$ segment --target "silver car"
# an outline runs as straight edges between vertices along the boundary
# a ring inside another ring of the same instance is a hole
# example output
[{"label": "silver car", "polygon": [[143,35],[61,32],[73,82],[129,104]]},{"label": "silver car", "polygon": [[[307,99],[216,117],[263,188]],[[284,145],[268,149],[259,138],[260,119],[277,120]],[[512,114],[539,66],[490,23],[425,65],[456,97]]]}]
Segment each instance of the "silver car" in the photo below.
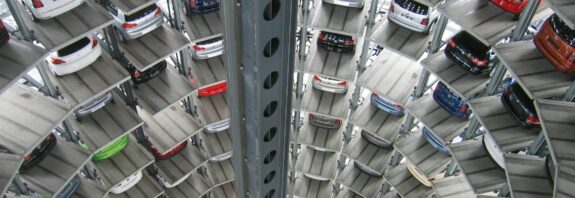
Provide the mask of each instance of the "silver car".
[{"label": "silver car", "polygon": [[198,42],[193,44],[192,47],[192,55],[193,59],[199,60],[203,59],[207,59],[215,57],[222,55],[224,50],[223,41],[222,37],[216,37],[214,38]]},{"label": "silver car", "polygon": [[428,33],[439,15],[438,11],[426,5],[420,3],[414,0],[392,0],[389,10],[388,19],[392,22],[397,24],[405,28],[415,32],[419,32]]},{"label": "silver car", "polygon": [[367,141],[371,143],[380,148],[387,149],[392,148],[393,144],[389,142],[376,136],[373,134],[364,130],[362,130],[361,133],[361,137]]},{"label": "silver car", "polygon": [[311,124],[318,127],[329,129],[339,129],[341,126],[342,122],[340,119],[334,118],[327,116],[314,113],[309,113],[309,120],[310,124]]},{"label": "silver car", "polygon": [[209,133],[215,133],[223,131],[229,129],[229,119],[230,118],[226,119],[216,122],[206,125],[204,129],[204,132]]},{"label": "silver car", "polygon": [[152,31],[161,26],[164,22],[164,19],[161,8],[156,4],[153,4],[129,15],[127,15],[121,10],[118,7],[107,1],[106,6],[105,6],[109,13],[111,13],[115,19],[115,21],[113,24],[115,28],[119,34],[120,40],[125,41],[137,38],[146,34]]},{"label": "silver car", "polygon": [[228,152],[218,155],[212,157],[207,160],[210,162],[219,162],[229,159],[233,156],[233,152],[231,151],[229,152]]},{"label": "silver car", "polygon": [[102,108],[106,105],[112,102],[113,102],[112,94],[113,93],[109,92],[101,96],[78,108],[74,113],[75,117],[79,120],[83,117],[87,116],[97,111]]},{"label": "silver car", "polygon": [[314,75],[312,83],[312,87],[319,90],[327,92],[336,93],[347,93],[348,89],[348,85],[347,81],[343,81],[332,78],[320,76],[318,75]]},{"label": "silver car", "polygon": [[364,0],[323,0],[324,3],[328,3],[340,6],[356,8],[363,8],[364,4]]}]

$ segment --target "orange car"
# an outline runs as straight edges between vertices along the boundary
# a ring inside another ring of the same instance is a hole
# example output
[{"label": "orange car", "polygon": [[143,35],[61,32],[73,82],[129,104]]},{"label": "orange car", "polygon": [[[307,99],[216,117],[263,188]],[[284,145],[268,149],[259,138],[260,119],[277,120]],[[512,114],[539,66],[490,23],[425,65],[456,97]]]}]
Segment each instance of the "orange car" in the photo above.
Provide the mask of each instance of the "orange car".
[{"label": "orange car", "polygon": [[534,38],[534,42],[538,50],[560,71],[571,73],[575,73],[575,30],[569,28],[558,16],[555,14],[548,18],[541,29]]}]

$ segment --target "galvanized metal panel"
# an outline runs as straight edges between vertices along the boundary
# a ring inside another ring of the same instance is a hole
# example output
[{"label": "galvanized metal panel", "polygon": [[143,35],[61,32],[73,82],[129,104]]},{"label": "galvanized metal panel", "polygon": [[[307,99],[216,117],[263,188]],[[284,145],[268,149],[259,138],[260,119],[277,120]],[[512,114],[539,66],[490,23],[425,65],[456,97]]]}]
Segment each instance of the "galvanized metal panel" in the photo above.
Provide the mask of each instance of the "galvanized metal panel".
[{"label": "galvanized metal panel", "polygon": [[363,33],[366,20],[367,13],[370,7],[370,1],[365,1],[365,4],[363,8],[353,8],[335,5],[323,2],[324,1],[316,1],[314,6],[318,6],[316,8],[315,14],[309,16],[313,16],[311,26],[317,29],[330,31],[337,33],[341,33],[354,36],[355,37],[361,36]]},{"label": "galvanized metal panel", "polygon": [[568,0],[549,0],[550,4],[551,4],[551,8],[554,12],[556,14],[572,29],[575,29],[575,13],[572,11],[575,10],[575,2]]},{"label": "galvanized metal panel", "polygon": [[138,70],[143,71],[151,67],[175,53],[189,46],[191,43],[183,34],[165,24],[164,25],[138,38],[124,42],[119,42],[119,46],[121,51],[125,52],[124,55]]},{"label": "galvanized metal panel", "polygon": [[575,126],[575,104],[570,102],[547,100],[536,100],[535,105],[537,111],[540,119],[543,131],[544,132],[550,153],[555,164],[559,164],[570,167],[575,167],[575,134],[572,130]]},{"label": "galvanized metal panel", "polygon": [[474,97],[478,94],[485,89],[490,76],[488,74],[474,75],[468,72],[461,66],[447,58],[443,51],[432,55],[422,61],[421,63],[425,69],[433,74],[444,84],[461,98],[469,99]]},{"label": "galvanized metal panel", "polygon": [[433,193],[432,188],[427,187],[422,184],[414,177],[412,175],[407,169],[407,163],[403,163],[395,167],[387,172],[384,177],[389,183],[397,192],[399,194],[404,197],[428,197]]},{"label": "galvanized metal panel", "polygon": [[192,64],[190,71],[190,75],[194,78],[195,84],[192,80],[192,85],[195,87],[199,87],[209,85],[226,80],[225,69],[222,55],[218,57],[216,57],[204,60],[195,60],[189,59]]},{"label": "galvanized metal panel", "polygon": [[421,132],[418,132],[408,137],[399,139],[393,146],[407,159],[416,166],[419,171],[428,178],[431,178],[439,173],[444,170],[447,165],[451,160],[451,157],[445,154],[440,152],[431,145],[425,138]]},{"label": "galvanized metal panel", "polygon": [[178,103],[163,111],[152,116],[144,110],[138,109],[138,113],[145,122],[144,129],[145,134],[149,137],[149,141],[157,148],[160,153],[164,153],[174,148],[183,142],[188,140],[188,138],[200,132],[201,128],[199,121],[183,110],[183,109]]},{"label": "galvanized metal panel", "polygon": [[[356,45],[355,53],[343,52],[332,52],[322,48],[317,43],[319,32],[317,32],[313,37],[309,51],[305,61],[305,71],[311,73],[324,75],[330,77],[354,82],[353,81],[355,80],[357,64],[361,53],[361,49]],[[357,43],[361,43],[361,40],[356,38]]]},{"label": "galvanized metal panel", "polygon": [[556,170],[555,177],[555,184],[553,193],[554,197],[559,198],[563,198],[572,197],[575,193],[575,189],[572,187],[575,186],[575,170],[572,168],[567,166],[563,166],[559,165]]},{"label": "galvanized metal panel", "polygon": [[24,159],[20,156],[11,154],[4,153],[0,153],[0,193],[4,194],[9,186],[10,186]]},{"label": "galvanized metal panel", "polygon": [[331,196],[332,189],[334,184],[332,180],[328,181],[324,181],[316,180],[312,178],[305,176],[307,175],[300,174],[300,175],[295,182],[293,189],[294,197],[327,197]]},{"label": "galvanized metal panel", "polygon": [[229,182],[224,184],[220,186],[216,187],[209,191],[211,192],[210,196],[212,197],[223,198],[236,198],[235,187],[233,180]]},{"label": "galvanized metal panel", "polygon": [[184,23],[184,27],[189,38],[193,43],[198,41],[216,37],[222,35],[222,24],[220,14],[218,11],[204,14],[198,14],[186,15],[182,8],[180,11],[180,17],[183,23]]},{"label": "galvanized metal panel", "polygon": [[138,117],[136,113],[125,104],[120,96],[113,92],[113,103],[109,103],[103,108],[85,117],[80,121],[70,119],[73,126],[79,133],[80,138],[81,138],[91,151],[96,152],[111,144],[128,133],[143,125],[143,121]]},{"label": "galvanized metal panel", "polygon": [[339,182],[355,193],[361,196],[366,197],[375,197],[384,181],[383,177],[374,177],[363,173],[360,169],[356,168],[352,161],[349,165],[347,165],[339,175],[336,180],[336,182]]},{"label": "galvanized metal panel", "polygon": [[232,159],[222,161],[218,162],[208,162],[207,165],[207,173],[208,179],[211,183],[212,188],[223,185],[228,182],[233,181],[235,177],[234,173],[234,169],[232,161]]},{"label": "galvanized metal panel", "polygon": [[134,93],[137,99],[138,104],[147,111],[148,111],[152,114],[155,114],[170,110],[166,109],[183,99],[192,94],[195,89],[187,79],[177,73],[172,65],[168,64],[166,70],[158,76],[144,83],[138,84],[133,90]]},{"label": "galvanized metal panel", "polygon": [[429,43],[432,38],[432,34],[424,34],[415,32],[401,27],[386,19],[384,19],[376,25],[370,39],[374,42],[378,44],[382,45],[387,49],[399,54],[408,59],[410,59],[413,61],[417,61],[423,54],[427,48]]},{"label": "galvanized metal panel", "polygon": [[156,2],[153,0],[110,0],[110,1],[127,15],[130,15]]},{"label": "galvanized metal panel", "polygon": [[302,146],[300,155],[298,157],[296,163],[296,170],[303,173],[303,174],[307,174],[312,177],[316,177],[324,179],[330,179],[335,177],[336,171],[337,161],[339,156],[338,153],[333,152],[329,152],[317,150],[315,148],[306,146]]},{"label": "galvanized metal panel", "polygon": [[505,153],[505,161],[507,181],[509,185],[510,191],[512,197],[553,197],[553,186],[548,174],[545,162],[545,159],[536,156]]},{"label": "galvanized metal panel", "polygon": [[2,128],[0,131],[0,144],[10,150],[13,154],[23,155],[32,151],[35,147],[39,145],[46,136],[71,113],[70,106],[62,103],[52,98],[48,98],[39,92],[33,90],[20,84],[12,86],[0,96],[0,109],[3,109],[0,113],[0,125]]},{"label": "galvanized metal panel", "polygon": [[337,198],[363,198],[363,196],[352,191],[350,188],[344,187],[343,190],[339,191],[336,197]]},{"label": "galvanized metal panel", "polygon": [[455,176],[453,177],[448,177],[439,179],[432,182],[434,191],[436,195],[440,198],[460,198],[464,197],[466,198],[477,197],[473,190],[469,184],[465,179],[464,176]]},{"label": "galvanized metal panel", "polygon": [[[83,37],[85,37],[111,24],[114,19],[103,7],[91,1],[85,1],[85,3],[67,12],[50,19],[44,20],[37,22],[33,22],[29,16],[22,17],[24,22],[41,44],[50,51],[55,51],[68,45],[69,45]],[[23,5],[18,3],[18,6],[20,13],[27,13]]]},{"label": "galvanized metal panel", "polygon": [[352,115],[349,122],[353,123],[357,127],[361,128],[365,131],[374,135],[382,139],[392,143],[398,138],[399,134],[399,130],[404,121],[404,117],[400,117],[392,115],[384,111],[379,109],[373,105],[369,99],[365,99],[363,103],[356,110]]},{"label": "galvanized metal panel", "polygon": [[[438,5],[438,10],[479,40],[489,46],[493,45],[502,39],[508,36],[516,25],[517,21],[512,13],[506,11],[488,1],[478,0],[450,0],[443,4]],[[532,21],[536,21],[550,15],[552,12],[548,3],[545,0],[539,7],[534,16]]]},{"label": "galvanized metal panel", "polygon": [[487,97],[477,98],[469,101],[469,105],[475,114],[475,115],[487,131],[493,138],[495,142],[503,152],[507,152],[514,151],[528,147],[532,144],[533,141],[539,133],[539,129],[526,129],[517,124],[512,116],[505,108],[501,102],[500,96],[491,96]]},{"label": "galvanized metal panel", "polygon": [[81,176],[81,183],[80,185],[73,194],[72,197],[79,198],[99,198],[104,197],[105,193],[106,195],[106,191],[104,188],[100,183],[96,183],[96,181],[91,180]]},{"label": "galvanized metal panel", "polygon": [[30,189],[41,194],[43,197],[55,197],[67,183],[69,183],[72,179],[90,158],[89,152],[74,143],[68,142],[62,138],[57,137],[57,143],[47,156],[36,166],[28,170],[21,172],[20,176]]},{"label": "galvanized metal panel", "polygon": [[346,123],[342,121],[342,127],[336,130],[331,129],[327,129],[315,126],[309,123],[309,119],[308,112],[302,112],[303,118],[303,124],[299,132],[299,137],[298,143],[320,147],[323,149],[332,150],[330,151],[336,152],[340,150],[342,143],[342,138],[343,130],[345,129]]},{"label": "galvanized metal panel", "polygon": [[8,42],[2,46],[2,50],[0,50],[0,62],[2,63],[2,67],[0,67],[0,93],[4,92],[7,89],[24,75],[31,69],[36,65],[40,63],[46,55],[45,50],[24,41],[19,40],[13,36]]},{"label": "galvanized metal panel", "polygon": [[232,135],[230,131],[231,130],[225,130],[220,132],[214,133],[208,133],[204,132],[200,133],[200,137],[201,137],[203,141],[202,144],[205,150],[207,157],[210,158],[225,154],[231,152],[232,152],[233,148],[232,143]]},{"label": "galvanized metal panel", "polygon": [[[103,50],[101,57],[88,66],[76,72],[62,76],[55,76],[52,72],[47,72],[51,80],[58,89],[68,103],[74,107],[77,108],[88,103],[116,87],[120,84],[130,79],[130,74],[116,62]],[[48,64],[43,64],[48,71],[50,71]]]},{"label": "galvanized metal panel", "polygon": [[206,97],[198,97],[197,94],[194,94],[194,100],[197,107],[199,111],[199,117],[203,124],[206,125],[223,120],[229,118],[229,112],[227,98],[227,94],[220,94],[212,96]]},{"label": "galvanized metal panel", "polygon": [[445,142],[450,142],[454,138],[463,132],[464,128],[468,125],[468,120],[464,118],[459,118],[454,116],[450,113],[444,109],[434,100],[432,95],[426,95],[421,98],[416,100],[412,102],[406,106],[406,110],[424,124],[425,127],[434,135]]},{"label": "galvanized metal panel", "polygon": [[572,75],[558,71],[536,47],[532,41],[521,41],[497,45],[494,49],[501,62],[505,65],[509,72],[519,83],[531,99],[546,98],[552,96],[559,96],[564,94],[572,83],[573,79]]},{"label": "galvanized metal panel", "polygon": [[187,179],[175,187],[171,188],[165,189],[167,195],[171,198],[181,198],[200,197],[208,192],[211,188],[207,180],[207,178],[194,171]]},{"label": "galvanized metal panel", "polygon": [[386,149],[380,148],[361,137],[361,133],[357,133],[343,149],[342,154],[346,155],[349,158],[359,162],[375,170],[380,173],[383,173],[387,168],[390,159],[393,153],[393,148]]},{"label": "galvanized metal panel", "polygon": [[312,87],[311,82],[308,82],[302,99],[301,109],[305,111],[312,112],[334,117],[339,118],[346,119],[350,105],[349,99],[353,93],[354,87],[348,83],[348,92],[345,94],[339,94],[322,91]]},{"label": "galvanized metal panel", "polygon": [[108,193],[107,196],[114,198],[156,198],[160,197],[163,193],[163,190],[160,185],[156,182],[152,176],[147,173],[144,172],[143,175],[142,179],[134,186],[127,191],[123,193],[119,194]]},{"label": "galvanized metal panel", "polygon": [[481,140],[471,140],[452,144],[449,147],[449,148],[453,158],[457,163],[464,177],[473,189],[475,193],[479,194],[499,189],[506,181],[505,173],[490,157]]},{"label": "galvanized metal panel", "polygon": [[155,164],[158,168],[159,173],[168,183],[173,184],[180,180],[185,179],[191,175],[193,171],[197,171],[195,170],[205,163],[207,159],[203,153],[196,147],[189,143],[183,150],[167,159],[155,161]]},{"label": "galvanized metal panel", "polygon": [[406,104],[411,95],[413,90],[419,79],[422,68],[419,64],[394,52],[385,49],[376,59],[372,65],[359,77],[357,84],[362,86],[381,96],[398,103]]}]

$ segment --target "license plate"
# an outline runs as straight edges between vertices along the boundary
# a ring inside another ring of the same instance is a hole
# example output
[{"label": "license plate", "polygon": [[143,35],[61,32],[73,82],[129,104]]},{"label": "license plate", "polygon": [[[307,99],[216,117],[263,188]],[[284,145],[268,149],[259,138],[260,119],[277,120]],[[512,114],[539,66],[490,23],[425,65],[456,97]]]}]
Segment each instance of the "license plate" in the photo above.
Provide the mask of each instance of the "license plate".
[{"label": "license plate", "polygon": [[350,3],[345,1],[338,0],[334,0],[334,3],[340,5],[346,6],[350,6]]},{"label": "license plate", "polygon": [[103,102],[99,104],[90,110],[91,112],[92,113],[93,113],[98,110],[105,106],[105,103]]},{"label": "license plate", "polygon": [[401,16],[408,19],[413,21],[414,20],[413,17],[412,17],[407,14],[400,14]]}]

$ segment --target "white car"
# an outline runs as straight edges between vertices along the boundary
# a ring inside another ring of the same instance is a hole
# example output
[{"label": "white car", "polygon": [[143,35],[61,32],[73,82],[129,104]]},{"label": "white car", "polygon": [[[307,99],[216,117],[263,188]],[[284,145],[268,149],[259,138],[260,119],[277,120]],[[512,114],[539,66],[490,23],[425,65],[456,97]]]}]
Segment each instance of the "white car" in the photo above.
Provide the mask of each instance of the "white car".
[{"label": "white car", "polygon": [[162,183],[165,188],[172,188],[178,185],[187,179],[192,173],[192,172],[189,173],[180,178],[176,181],[173,182],[175,183],[170,183],[166,181],[163,177],[158,174],[156,174],[157,179]]},{"label": "white car", "polygon": [[121,10],[119,8],[108,1],[105,6],[106,10],[113,15],[115,20],[113,24],[116,30],[119,35],[121,41],[125,41],[137,38],[142,36],[160,27],[164,22],[164,17],[161,9],[157,4],[153,4],[131,14],[127,15]]},{"label": "white car", "polygon": [[392,0],[389,10],[388,19],[393,22],[405,28],[415,32],[419,32],[428,33],[439,15],[438,11],[428,6],[415,1],[416,0]]},{"label": "white car", "polygon": [[230,152],[222,153],[224,154],[217,155],[208,159],[209,162],[219,162],[229,159],[233,156],[233,152],[231,150]]},{"label": "white car", "polygon": [[193,59],[199,60],[212,58],[215,57],[222,55],[224,50],[223,41],[222,37],[217,37],[203,41],[198,42],[193,44],[192,47],[192,55]]},{"label": "white car", "polygon": [[35,22],[39,19],[48,19],[62,14],[66,12],[75,8],[85,2],[85,0],[22,0],[22,4],[23,4],[26,10]]},{"label": "white car", "polygon": [[110,190],[111,193],[115,194],[119,194],[124,192],[128,190],[134,186],[141,180],[143,175],[141,171],[137,171],[137,172],[131,175],[112,188]]},{"label": "white car", "polygon": [[86,37],[82,38],[75,42],[67,46],[52,53],[47,57],[47,61],[50,67],[54,73],[58,76],[60,76],[76,72],[91,64],[99,58],[102,52],[97,40],[95,36],[91,37]]}]

